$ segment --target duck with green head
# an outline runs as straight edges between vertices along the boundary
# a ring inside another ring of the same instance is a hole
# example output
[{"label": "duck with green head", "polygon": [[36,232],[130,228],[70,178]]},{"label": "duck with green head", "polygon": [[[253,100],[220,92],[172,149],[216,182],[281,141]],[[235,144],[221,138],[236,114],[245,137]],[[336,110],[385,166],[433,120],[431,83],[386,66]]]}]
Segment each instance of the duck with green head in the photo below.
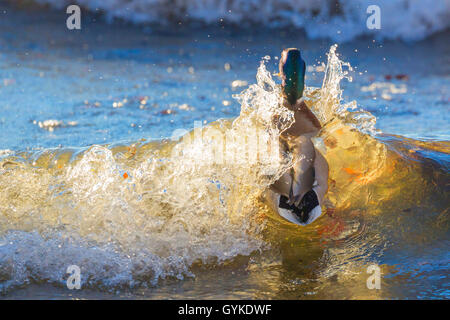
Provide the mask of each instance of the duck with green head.
[{"label": "duck with green head", "polygon": [[287,220],[296,224],[303,225],[310,224],[322,214],[321,207],[328,185],[328,165],[325,159],[315,147],[311,140],[321,129],[321,124],[302,99],[305,85],[305,62],[301,56],[300,49],[290,48],[282,51],[279,67],[280,75],[282,82],[281,87],[284,100],[284,106],[294,112],[294,123],[279,136],[283,152],[292,154],[295,165],[271,186],[272,193],[271,198],[278,213]]}]

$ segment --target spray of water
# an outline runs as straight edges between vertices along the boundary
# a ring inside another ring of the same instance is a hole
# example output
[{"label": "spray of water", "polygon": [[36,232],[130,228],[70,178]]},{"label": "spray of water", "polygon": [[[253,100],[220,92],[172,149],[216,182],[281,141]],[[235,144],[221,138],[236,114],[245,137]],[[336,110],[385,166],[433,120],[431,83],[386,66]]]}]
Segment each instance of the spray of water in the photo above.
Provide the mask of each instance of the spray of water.
[{"label": "spray of water", "polygon": [[[235,97],[241,103],[241,113],[236,119],[218,121],[205,127],[198,127],[175,141],[139,143],[129,146],[92,146],[84,150],[46,150],[37,154],[4,153],[0,161],[0,280],[4,289],[32,281],[46,281],[63,284],[66,267],[74,264],[81,267],[83,286],[111,287],[155,284],[160,278],[194,276],[190,269],[193,264],[220,264],[239,255],[249,255],[268,246],[263,234],[265,220],[258,217],[258,200],[262,192],[292,165],[292,159],[280,156],[277,142],[280,133],[291,125],[294,115],[281,104],[280,86],[274,81],[263,60],[257,72],[257,82]],[[338,59],[334,45],[330,51],[322,88],[305,88],[307,102],[325,125],[324,132],[336,129],[335,119],[340,119],[340,125],[350,125],[363,130],[373,128],[374,118],[363,112],[350,112],[356,103],[341,104],[340,80],[349,77],[343,67],[351,67]]]}]

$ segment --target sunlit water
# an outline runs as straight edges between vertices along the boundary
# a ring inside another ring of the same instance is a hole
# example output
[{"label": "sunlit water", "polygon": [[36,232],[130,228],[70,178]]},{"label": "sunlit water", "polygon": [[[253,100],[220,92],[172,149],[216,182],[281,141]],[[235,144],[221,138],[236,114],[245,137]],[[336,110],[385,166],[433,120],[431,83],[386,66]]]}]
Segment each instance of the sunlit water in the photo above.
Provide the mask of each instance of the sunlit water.
[{"label": "sunlit water", "polygon": [[[367,38],[335,47],[328,41],[310,41],[297,33],[269,30],[247,31],[226,28],[155,30],[101,22],[91,15],[81,31],[68,31],[60,14],[36,9],[15,10],[5,5],[0,24],[0,280],[1,297],[41,297],[228,298],[349,299],[366,298],[449,298],[449,196],[449,88],[448,31],[418,43],[381,43]],[[257,131],[263,142],[279,136],[280,129],[269,120],[277,114],[288,127],[291,114],[279,106],[279,82],[275,75],[280,50],[289,46],[301,47],[308,65],[306,101],[325,127],[315,142],[330,163],[330,189],[325,203],[329,213],[308,227],[299,228],[280,219],[270,209],[263,195],[268,186],[291,164],[270,161],[271,154],[261,150],[259,161],[253,162],[245,139]],[[82,290],[70,291],[66,287],[68,265],[79,265],[82,273]],[[368,265],[378,264],[382,272],[381,290],[369,290],[366,285]],[[221,134],[227,137],[225,159],[218,164],[215,157]],[[187,136],[202,135],[202,143]]]}]

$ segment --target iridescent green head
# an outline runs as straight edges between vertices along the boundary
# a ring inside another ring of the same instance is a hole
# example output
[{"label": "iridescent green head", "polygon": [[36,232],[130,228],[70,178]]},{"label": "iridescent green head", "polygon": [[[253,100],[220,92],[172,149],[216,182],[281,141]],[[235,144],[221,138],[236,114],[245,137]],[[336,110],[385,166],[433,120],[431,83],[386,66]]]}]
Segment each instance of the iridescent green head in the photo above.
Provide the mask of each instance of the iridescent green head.
[{"label": "iridescent green head", "polygon": [[282,82],[282,88],[283,94],[287,100],[291,105],[294,105],[298,99],[302,97],[304,88],[305,63],[301,56],[300,50],[293,48],[289,48],[282,51],[279,67],[280,75]]}]

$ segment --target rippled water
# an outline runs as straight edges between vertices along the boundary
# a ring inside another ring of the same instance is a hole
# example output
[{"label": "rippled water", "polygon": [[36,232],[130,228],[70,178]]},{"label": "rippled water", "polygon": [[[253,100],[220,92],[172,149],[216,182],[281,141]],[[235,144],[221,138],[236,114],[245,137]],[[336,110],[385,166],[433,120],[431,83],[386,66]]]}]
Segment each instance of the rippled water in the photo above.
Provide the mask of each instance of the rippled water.
[{"label": "rippled water", "polygon": [[[0,31],[1,96],[0,115],[0,287],[4,297],[30,297],[237,298],[449,298],[448,207],[449,147],[449,70],[447,32],[421,42],[411,44],[358,40],[335,48],[326,41],[310,41],[298,34],[279,30],[241,31],[229,29],[187,30],[152,30],[117,24],[108,25],[91,16],[81,31],[67,31],[59,13],[35,9],[16,10],[4,5]],[[326,206],[329,212],[311,226],[299,229],[275,216],[264,197],[264,190],[289,165],[259,159],[260,163],[249,161],[251,155],[238,148],[256,131],[264,142],[278,136],[280,128],[272,128],[268,119],[277,113],[289,123],[289,113],[278,106],[278,81],[274,75],[280,50],[290,46],[302,47],[307,65],[307,103],[325,126],[315,143],[330,163],[330,186]],[[83,277],[81,291],[69,291],[65,287],[67,265],[79,264]],[[367,267],[377,263],[383,272],[381,290],[366,289]],[[222,146],[221,135],[226,136],[226,160],[217,164],[215,151]],[[195,137],[171,142],[174,132],[177,137]],[[194,135],[201,133],[204,143],[199,144]]]}]

